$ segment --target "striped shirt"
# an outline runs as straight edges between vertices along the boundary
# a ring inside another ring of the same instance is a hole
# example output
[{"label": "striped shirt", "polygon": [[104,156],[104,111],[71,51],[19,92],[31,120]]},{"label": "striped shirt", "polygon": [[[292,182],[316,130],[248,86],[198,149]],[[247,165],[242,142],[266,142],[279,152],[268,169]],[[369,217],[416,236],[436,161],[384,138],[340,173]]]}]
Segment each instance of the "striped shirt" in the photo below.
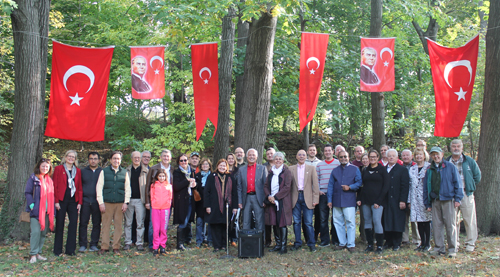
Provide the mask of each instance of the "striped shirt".
[{"label": "striped shirt", "polygon": [[341,163],[336,159],[334,159],[329,165],[326,161],[321,161],[321,162],[317,164],[316,169],[318,175],[319,185],[320,191],[326,193],[328,192],[328,185],[331,173],[332,172],[334,168],[338,167]]}]

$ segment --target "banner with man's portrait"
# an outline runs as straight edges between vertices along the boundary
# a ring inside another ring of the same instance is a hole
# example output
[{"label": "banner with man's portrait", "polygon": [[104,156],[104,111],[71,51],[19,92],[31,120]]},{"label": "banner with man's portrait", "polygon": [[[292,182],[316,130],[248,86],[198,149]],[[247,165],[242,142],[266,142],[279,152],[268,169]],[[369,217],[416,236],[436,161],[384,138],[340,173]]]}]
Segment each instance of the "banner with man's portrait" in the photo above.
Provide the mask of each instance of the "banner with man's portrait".
[{"label": "banner with man's portrait", "polygon": [[375,92],[393,91],[395,87],[394,70],[394,50],[395,38],[361,38],[361,53],[360,76],[360,91]]},{"label": "banner with man's portrait", "polygon": [[159,47],[131,47],[131,75],[132,97],[135,99],[159,99],[163,98],[165,94],[164,53],[165,48],[163,46]]}]

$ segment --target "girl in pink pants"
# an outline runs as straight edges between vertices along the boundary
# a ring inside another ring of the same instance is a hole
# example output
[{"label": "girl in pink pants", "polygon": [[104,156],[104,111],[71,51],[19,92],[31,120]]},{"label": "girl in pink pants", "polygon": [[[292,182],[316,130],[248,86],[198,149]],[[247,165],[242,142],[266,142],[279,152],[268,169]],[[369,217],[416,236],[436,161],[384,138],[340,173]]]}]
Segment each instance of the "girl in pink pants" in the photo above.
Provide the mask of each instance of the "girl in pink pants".
[{"label": "girl in pink pants", "polygon": [[167,180],[167,175],[165,169],[159,169],[155,177],[156,182],[152,184],[150,189],[151,207],[151,217],[153,228],[153,253],[155,256],[159,254],[166,255],[165,249],[167,240],[167,232],[171,205],[173,194],[172,185]]}]

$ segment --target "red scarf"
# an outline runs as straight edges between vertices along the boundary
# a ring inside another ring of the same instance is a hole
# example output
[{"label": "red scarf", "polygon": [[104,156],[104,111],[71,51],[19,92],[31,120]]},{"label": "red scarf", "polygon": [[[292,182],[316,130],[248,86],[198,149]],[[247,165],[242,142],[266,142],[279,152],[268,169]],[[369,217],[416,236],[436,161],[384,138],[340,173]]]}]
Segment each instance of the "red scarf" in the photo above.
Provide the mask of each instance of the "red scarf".
[{"label": "red scarf", "polygon": [[[43,175],[45,176],[40,176],[40,193],[39,216],[39,221],[41,228],[42,232],[45,228],[45,221],[46,215],[48,212],[49,216],[50,230],[54,232],[54,188],[52,179],[47,175]],[[47,205],[44,204],[47,203]]]}]

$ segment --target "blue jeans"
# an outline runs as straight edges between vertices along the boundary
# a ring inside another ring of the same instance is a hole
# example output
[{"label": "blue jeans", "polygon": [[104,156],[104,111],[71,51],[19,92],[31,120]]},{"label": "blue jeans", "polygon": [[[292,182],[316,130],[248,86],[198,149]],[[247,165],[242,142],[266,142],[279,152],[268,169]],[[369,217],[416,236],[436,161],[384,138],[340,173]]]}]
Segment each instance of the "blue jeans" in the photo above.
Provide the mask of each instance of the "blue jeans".
[{"label": "blue jeans", "polygon": [[205,228],[205,222],[204,218],[198,217],[197,216],[196,223],[196,242],[197,244],[201,244],[205,239],[204,226]]},{"label": "blue jeans", "polygon": [[[339,240],[340,246],[355,247],[355,207],[347,207],[341,208],[337,207],[333,207],[333,218],[335,227]],[[347,228],[347,235],[346,232],[346,226]]]},{"label": "blue jeans", "polygon": [[303,217],[305,227],[304,232],[307,232],[306,238],[308,239],[307,244],[309,247],[314,246],[316,242],[314,236],[314,231],[312,223],[312,220],[314,209],[309,209],[306,204],[304,198],[304,193],[299,193],[297,202],[293,209],[293,213],[295,241],[294,246],[302,246],[301,231],[301,221]]}]

